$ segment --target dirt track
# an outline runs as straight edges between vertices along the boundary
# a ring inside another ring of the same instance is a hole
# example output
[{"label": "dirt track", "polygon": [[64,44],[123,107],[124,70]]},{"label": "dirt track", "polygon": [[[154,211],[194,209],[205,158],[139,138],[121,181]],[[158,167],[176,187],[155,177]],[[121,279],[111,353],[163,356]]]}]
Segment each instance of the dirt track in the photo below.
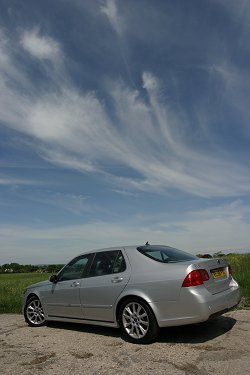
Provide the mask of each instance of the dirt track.
[{"label": "dirt track", "polygon": [[242,310],[229,313],[212,321],[198,325],[163,329],[157,342],[146,346],[134,345],[121,340],[119,330],[93,326],[66,324],[54,324],[47,327],[33,328],[27,326],[21,315],[0,315],[0,373],[5,375],[48,374],[94,375],[99,374],[130,374],[199,375],[229,375],[233,374],[250,375],[250,310]]}]

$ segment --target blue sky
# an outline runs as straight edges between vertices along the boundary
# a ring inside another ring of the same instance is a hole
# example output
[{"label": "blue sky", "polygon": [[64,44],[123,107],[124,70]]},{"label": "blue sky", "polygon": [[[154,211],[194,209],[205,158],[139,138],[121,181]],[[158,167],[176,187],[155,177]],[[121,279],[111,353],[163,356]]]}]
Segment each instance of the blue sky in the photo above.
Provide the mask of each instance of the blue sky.
[{"label": "blue sky", "polygon": [[174,246],[194,253],[224,251],[250,251],[250,245],[250,124],[250,64],[250,4],[244,0],[175,0],[73,0],[42,0],[0,0],[0,264],[8,262],[31,263],[58,263],[66,261],[83,250],[109,246],[150,243]]}]

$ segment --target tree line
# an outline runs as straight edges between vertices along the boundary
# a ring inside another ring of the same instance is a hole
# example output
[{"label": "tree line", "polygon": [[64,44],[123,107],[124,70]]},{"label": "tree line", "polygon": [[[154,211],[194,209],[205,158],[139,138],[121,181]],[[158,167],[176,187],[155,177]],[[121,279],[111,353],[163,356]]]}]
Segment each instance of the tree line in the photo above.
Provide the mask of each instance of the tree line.
[{"label": "tree line", "polygon": [[65,265],[61,264],[41,265],[33,265],[29,264],[27,265],[23,265],[16,263],[10,263],[6,264],[3,264],[0,268],[0,273],[30,273],[34,272],[41,273],[56,273]]}]

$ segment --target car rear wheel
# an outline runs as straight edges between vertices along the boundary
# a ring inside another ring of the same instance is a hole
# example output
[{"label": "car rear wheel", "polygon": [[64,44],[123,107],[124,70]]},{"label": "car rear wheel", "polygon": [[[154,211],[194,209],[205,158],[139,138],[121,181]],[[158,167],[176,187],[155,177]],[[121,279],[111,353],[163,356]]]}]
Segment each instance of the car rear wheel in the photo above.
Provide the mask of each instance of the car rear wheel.
[{"label": "car rear wheel", "polygon": [[125,339],[133,343],[144,344],[152,342],[157,336],[159,332],[159,328],[154,315],[147,303],[140,299],[132,298],[128,299],[122,303],[119,314],[119,323]]},{"label": "car rear wheel", "polygon": [[26,321],[30,326],[37,327],[45,325],[46,322],[44,316],[44,312],[40,301],[38,297],[34,296],[27,301],[27,302],[24,309],[24,316]]}]

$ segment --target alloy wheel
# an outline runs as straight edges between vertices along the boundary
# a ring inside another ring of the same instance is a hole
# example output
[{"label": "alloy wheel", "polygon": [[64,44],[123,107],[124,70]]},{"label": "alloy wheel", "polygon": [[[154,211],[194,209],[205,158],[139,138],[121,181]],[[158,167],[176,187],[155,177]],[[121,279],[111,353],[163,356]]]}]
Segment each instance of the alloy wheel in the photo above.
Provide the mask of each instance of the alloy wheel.
[{"label": "alloy wheel", "polygon": [[40,326],[45,324],[45,320],[44,313],[40,300],[36,297],[32,297],[27,303],[26,305],[25,312],[25,316],[28,323],[33,326]]},{"label": "alloy wheel", "polygon": [[134,339],[141,339],[145,337],[148,331],[149,326],[150,322],[149,321],[149,317],[146,310],[145,309],[140,303],[136,302],[129,302],[124,308],[122,314],[122,320],[123,326],[125,330],[130,337]]}]

